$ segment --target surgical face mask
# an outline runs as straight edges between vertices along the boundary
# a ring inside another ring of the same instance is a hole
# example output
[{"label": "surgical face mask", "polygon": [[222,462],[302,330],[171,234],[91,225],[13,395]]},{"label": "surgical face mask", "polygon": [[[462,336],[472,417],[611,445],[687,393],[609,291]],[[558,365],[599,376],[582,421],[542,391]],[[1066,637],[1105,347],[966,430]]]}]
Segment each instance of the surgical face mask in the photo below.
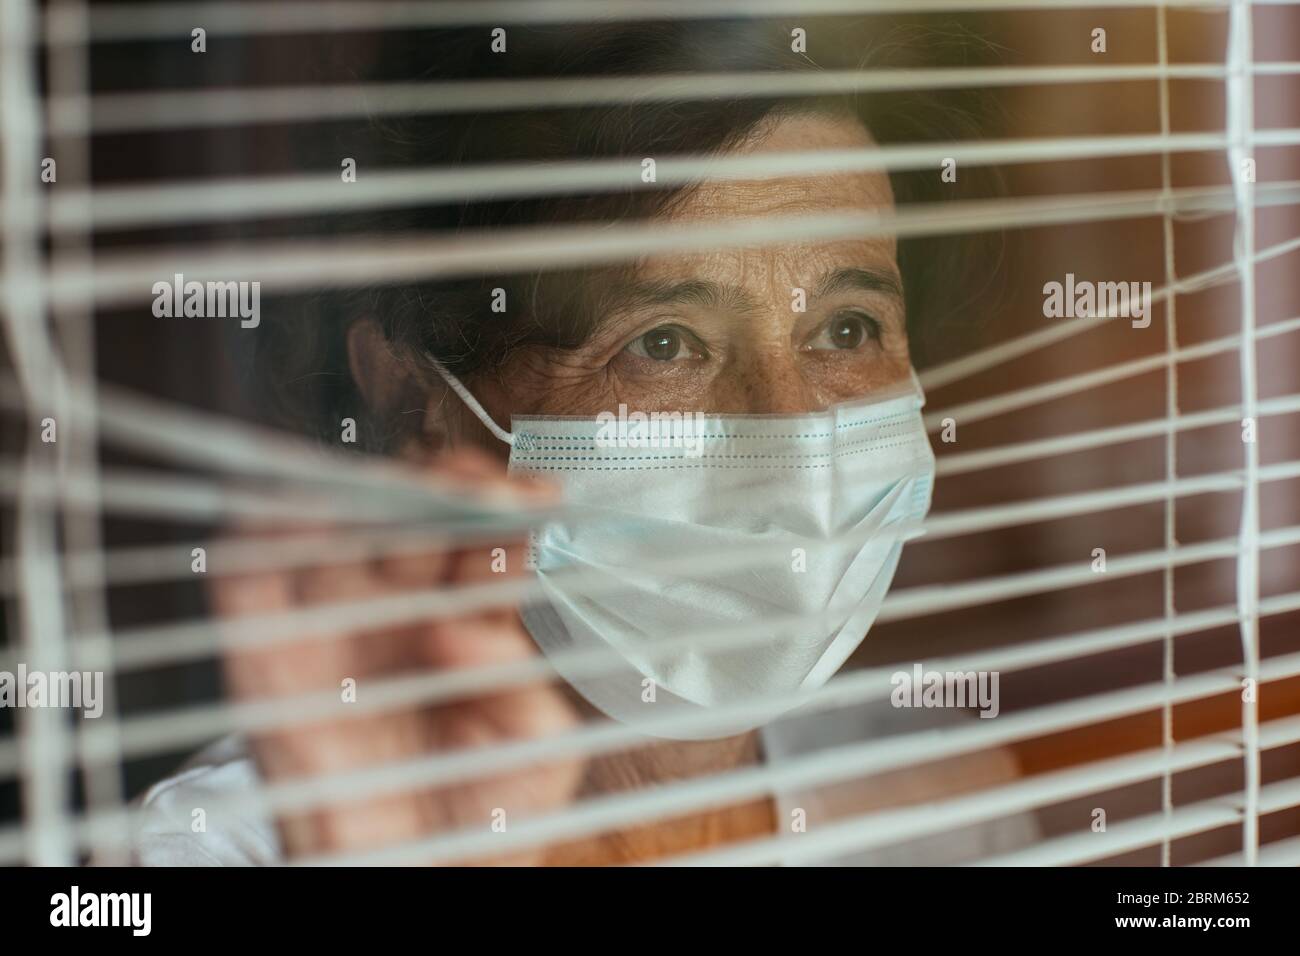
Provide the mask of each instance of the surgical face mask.
[{"label": "surgical face mask", "polygon": [[604,713],[656,736],[687,739],[723,736],[754,728],[801,703],[801,694],[824,684],[865,638],[889,589],[905,539],[916,536],[930,505],[935,461],[920,414],[924,399],[917,377],[822,412],[793,415],[645,415],[621,409],[596,417],[514,416],[510,433],[500,428],[459,381],[442,371],[449,385],[497,437],[511,444],[509,473],[543,476],[562,487],[566,506],[561,516],[531,534],[529,560],[547,600],[521,607],[523,623],[563,677]]}]

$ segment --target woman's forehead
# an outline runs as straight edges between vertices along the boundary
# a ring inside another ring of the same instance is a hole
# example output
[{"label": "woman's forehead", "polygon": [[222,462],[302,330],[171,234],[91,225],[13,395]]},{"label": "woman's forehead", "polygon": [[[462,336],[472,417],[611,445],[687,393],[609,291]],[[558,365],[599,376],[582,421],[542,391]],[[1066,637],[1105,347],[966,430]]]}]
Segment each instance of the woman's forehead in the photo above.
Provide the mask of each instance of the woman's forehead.
[{"label": "woman's forehead", "polygon": [[[693,222],[789,216],[858,210],[876,212],[894,208],[890,178],[881,171],[865,170],[835,174],[751,180],[706,180],[670,206],[661,218],[669,222]],[[790,281],[811,287],[837,271],[856,268],[895,276],[896,240],[888,235],[870,238],[771,244],[648,258],[635,272],[641,280],[699,275],[730,277],[730,282]],[[793,114],[769,119],[731,153],[737,155],[759,153],[867,149],[878,148],[864,127],[851,117],[819,114]]]},{"label": "woman's forehead", "polygon": [[[671,221],[750,217],[850,209],[878,210],[893,208],[893,194],[888,174],[878,170],[858,170],[811,175],[755,179],[706,180],[671,204],[664,218]],[[773,116],[762,124],[727,155],[873,150],[879,148],[860,121],[846,115],[805,113]]]}]

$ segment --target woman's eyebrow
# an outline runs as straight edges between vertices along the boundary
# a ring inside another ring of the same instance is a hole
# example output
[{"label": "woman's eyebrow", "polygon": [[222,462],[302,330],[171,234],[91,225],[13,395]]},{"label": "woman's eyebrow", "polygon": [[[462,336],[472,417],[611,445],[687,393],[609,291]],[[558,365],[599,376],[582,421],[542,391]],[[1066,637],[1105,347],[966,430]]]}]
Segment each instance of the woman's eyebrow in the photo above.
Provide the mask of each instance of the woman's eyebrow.
[{"label": "woman's eyebrow", "polygon": [[813,294],[816,298],[827,297],[840,292],[857,290],[864,291],[882,292],[903,299],[903,290],[898,276],[892,272],[861,268],[841,268],[825,274],[818,282]]},{"label": "woman's eyebrow", "polygon": [[[607,291],[606,310],[610,312],[629,312],[648,307],[677,304],[696,305],[704,308],[741,314],[760,311],[762,306],[742,287],[709,280],[694,279],[681,281],[655,280],[618,283]],[[903,291],[898,277],[892,272],[850,266],[829,272],[819,279],[813,293],[814,297],[827,297],[840,292],[858,290],[881,292],[903,299]]]}]

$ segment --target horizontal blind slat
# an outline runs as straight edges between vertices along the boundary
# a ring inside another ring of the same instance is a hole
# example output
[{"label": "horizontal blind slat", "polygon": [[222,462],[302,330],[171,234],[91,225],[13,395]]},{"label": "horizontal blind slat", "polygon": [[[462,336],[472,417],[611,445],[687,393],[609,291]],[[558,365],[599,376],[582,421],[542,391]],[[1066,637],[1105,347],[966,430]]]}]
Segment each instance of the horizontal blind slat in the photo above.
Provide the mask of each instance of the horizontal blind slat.
[{"label": "horizontal blind slat", "polygon": [[[853,93],[1149,81],[1164,79],[1219,81],[1228,76],[1227,68],[1218,63],[1176,63],[1072,66],[956,67],[896,69],[654,74],[488,80],[445,80],[421,83],[370,83],[102,93],[87,97],[48,96],[46,101],[50,133],[63,136],[245,126],[254,124],[319,122],[394,116],[519,111],[648,103],[767,97],[799,97]],[[1255,63],[1251,70],[1258,75],[1300,75],[1300,62]]]},{"label": "horizontal blind slat", "polygon": [[[294,811],[371,794],[451,784],[549,760],[618,750],[644,740],[643,733],[609,721],[544,739],[478,748],[475,752],[444,754],[400,764],[305,780],[274,782],[255,794],[237,794],[211,802],[210,813],[255,809],[273,813]],[[1234,692],[1239,686],[1235,667],[1181,678],[1171,693],[1164,681],[1036,708],[987,722],[975,720],[971,726],[908,734],[853,746],[851,763],[843,751],[824,768],[826,773],[859,775],[932,760],[1154,709],[1167,700],[1178,702]],[[423,858],[438,855],[449,860],[486,835],[476,830],[458,835],[438,835],[426,844],[365,854],[347,862],[389,862],[415,848]],[[82,837],[111,835],[130,823],[130,815],[105,813],[78,821],[77,832]],[[1273,681],[1300,675],[1299,653],[1267,659],[1260,667],[1260,680]],[[843,693],[850,680],[836,678],[816,695],[821,702],[836,705],[829,691]],[[676,724],[700,723],[698,719],[655,719],[653,731],[671,733]],[[770,787],[792,776],[788,767],[766,768]],[[744,709],[723,706],[712,719],[732,720]],[[491,842],[480,851],[492,854],[505,848],[502,842]],[[489,841],[501,841],[503,834],[488,834]],[[743,774],[761,773],[763,768],[737,772]],[[6,845],[6,837],[0,834],[0,852]],[[666,800],[678,799],[671,790]]]},{"label": "horizontal blind slat", "polygon": [[[902,13],[949,13],[979,11],[1055,11],[1148,8],[1156,5],[1150,0],[747,0],[741,5],[732,0],[445,0],[437,3],[384,0],[351,3],[346,0],[317,0],[310,4],[259,2],[256,13],[240,3],[119,3],[91,9],[88,31],[74,23],[58,23],[46,32],[46,42],[54,45],[167,38],[187,34],[199,17],[212,36],[248,36],[476,26],[604,23],[654,20],[744,19]],[[1225,9],[1228,0],[1175,0],[1165,6],[1214,11]],[[1255,0],[1257,5],[1289,5],[1296,0]]]},{"label": "horizontal blind slat", "polygon": [[[1160,189],[1004,200],[963,200],[933,204],[913,204],[891,213],[784,215],[712,223],[619,225],[597,228],[579,225],[392,237],[360,236],[334,240],[272,241],[192,249],[170,247],[99,255],[89,268],[52,268],[47,275],[6,276],[0,283],[0,297],[44,288],[54,308],[128,306],[152,301],[157,276],[254,276],[277,293],[608,264],[635,260],[643,256],[751,246],[887,236],[898,238],[1129,219],[1175,211],[1230,212],[1236,207],[1228,187],[1192,187],[1174,191],[1171,204]],[[991,348],[921,374],[923,387],[946,383],[1010,350],[1003,360],[1093,328],[1115,316],[1106,316],[1063,323],[1004,346]],[[1261,183],[1253,195],[1260,207],[1300,204],[1300,182]],[[1172,289],[1153,291],[1152,300],[1233,278],[1235,265],[1229,264],[1182,280]],[[1255,261],[1264,261],[1300,247],[1298,239],[1257,251]]]},{"label": "horizontal blind slat", "polygon": [[[341,189],[338,172],[161,182],[144,185],[109,186],[87,191],[73,187],[50,196],[47,224],[54,231],[104,231],[151,226],[388,208],[430,203],[540,196],[561,193],[650,190],[687,185],[700,179],[753,180],[870,170],[894,171],[938,168],[945,157],[957,156],[963,166],[1059,161],[1227,149],[1230,139],[1218,133],[1179,133],[884,144],[869,149],[809,151],[748,156],[672,155],[656,157],[655,183],[644,183],[639,159],[594,159],[544,163],[500,164],[452,168],[376,169]],[[1258,129],[1256,146],[1277,148],[1300,145],[1300,129]]]},{"label": "horizontal blind slat", "polygon": [[[1245,790],[1227,797],[1221,797],[1175,808],[1170,818],[1154,814],[1110,825],[1105,833],[1089,833],[1053,839],[1028,849],[990,858],[980,862],[979,866],[1050,866],[1079,865],[1149,847],[1163,838],[1178,839],[1222,827],[1241,823]],[[1300,781],[1289,780],[1261,786],[1259,790],[1259,810],[1264,814],[1291,807],[1300,802]]]}]

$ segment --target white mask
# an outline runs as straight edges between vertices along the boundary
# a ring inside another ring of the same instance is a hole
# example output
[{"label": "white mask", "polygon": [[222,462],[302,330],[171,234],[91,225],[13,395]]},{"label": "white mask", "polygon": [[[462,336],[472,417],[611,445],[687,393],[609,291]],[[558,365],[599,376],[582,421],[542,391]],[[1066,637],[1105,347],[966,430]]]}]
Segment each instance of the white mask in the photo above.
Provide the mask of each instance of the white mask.
[{"label": "white mask", "polygon": [[[635,727],[677,711],[699,715],[703,720],[672,720],[673,729],[646,728],[660,737],[714,737],[748,730],[792,707],[799,692],[821,687],[866,637],[891,583],[905,539],[916,536],[930,503],[935,461],[920,413],[925,399],[915,376],[876,394],[815,413],[792,415],[679,415],[656,426],[624,414],[624,431],[610,412],[596,418],[515,415],[510,434],[498,427],[461,383],[444,371],[448,383],[496,436],[511,444],[510,474],[540,475],[563,487],[567,514],[532,534],[529,559],[550,602],[527,605],[519,612],[529,631],[566,680],[603,712]],[[603,647],[616,653],[603,655],[600,673],[565,665],[566,652]],[[717,706],[758,703],[735,721],[717,719]]]}]

